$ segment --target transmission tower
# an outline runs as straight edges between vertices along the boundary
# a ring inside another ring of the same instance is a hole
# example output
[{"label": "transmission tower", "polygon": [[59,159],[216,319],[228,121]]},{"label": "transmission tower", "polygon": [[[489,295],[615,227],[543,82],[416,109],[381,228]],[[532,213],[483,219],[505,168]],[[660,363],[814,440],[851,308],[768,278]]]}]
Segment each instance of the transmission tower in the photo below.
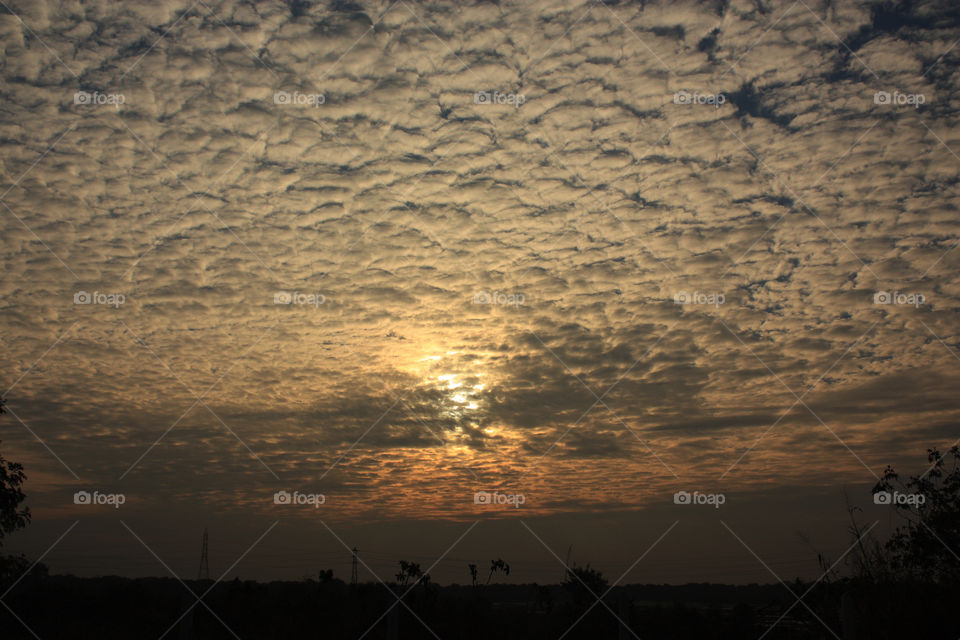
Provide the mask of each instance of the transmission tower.
[{"label": "transmission tower", "polygon": [[357,585],[358,579],[358,550],[355,546],[352,551],[352,561],[351,584],[353,586]]},{"label": "transmission tower", "polygon": [[205,527],[202,537],[202,542],[200,566],[198,572],[198,580],[209,580],[208,548],[208,532]]}]

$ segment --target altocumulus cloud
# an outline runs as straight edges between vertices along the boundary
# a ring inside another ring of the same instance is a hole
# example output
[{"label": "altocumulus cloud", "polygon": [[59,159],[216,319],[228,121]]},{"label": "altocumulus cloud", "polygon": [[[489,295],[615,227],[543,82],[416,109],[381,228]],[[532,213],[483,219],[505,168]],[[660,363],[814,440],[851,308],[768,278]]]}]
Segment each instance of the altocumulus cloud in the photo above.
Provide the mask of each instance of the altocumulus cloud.
[{"label": "altocumulus cloud", "polygon": [[[957,377],[957,213],[956,41],[960,29],[946,2],[920,8],[930,28],[881,29],[868,6],[813,3],[760,9],[734,3],[713,11],[694,3],[527,4],[227,2],[11,3],[0,19],[2,33],[3,317],[11,406],[78,475],[189,496],[192,488],[170,478],[174,469],[194,468],[204,487],[273,486],[275,473],[292,487],[323,481],[325,494],[351,495],[353,509],[413,509],[450,517],[463,507],[454,499],[425,506],[408,492],[425,472],[451,496],[483,479],[522,482],[547,510],[633,507],[681,477],[717,477],[756,443],[731,473],[746,487],[805,481],[811,461],[829,459],[833,478],[870,478],[841,440],[876,472],[910,439],[952,438]],[[54,487],[73,481],[67,471],[8,422],[23,457]],[[877,292],[924,295],[924,304],[874,304]],[[124,296],[123,305],[74,303],[78,292]],[[587,479],[568,472],[584,460],[593,471]],[[896,95],[924,96],[923,104],[897,102]]]}]

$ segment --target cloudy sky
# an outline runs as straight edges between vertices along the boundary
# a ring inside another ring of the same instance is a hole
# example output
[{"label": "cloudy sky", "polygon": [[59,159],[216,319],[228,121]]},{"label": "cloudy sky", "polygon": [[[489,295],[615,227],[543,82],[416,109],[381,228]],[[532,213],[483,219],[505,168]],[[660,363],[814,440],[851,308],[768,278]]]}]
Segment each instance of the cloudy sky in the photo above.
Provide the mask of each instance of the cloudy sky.
[{"label": "cloudy sky", "polygon": [[[948,3],[920,3],[908,12],[857,2],[734,2],[682,3],[162,0],[110,2],[3,1],[0,13],[0,193],[3,380],[9,411],[0,421],[3,456],[25,463],[34,524],[8,544],[66,573],[193,576],[204,526],[211,530],[211,577],[296,578],[326,566],[349,578],[349,547],[360,546],[366,578],[391,577],[398,558],[419,559],[440,581],[467,581],[465,564],[502,556],[514,565],[514,580],[558,580],[566,552],[628,582],[740,581],[817,576],[816,552],[839,556],[847,547],[845,491],[865,522],[890,526],[889,512],[869,502],[869,489],[887,464],[921,472],[927,446],[950,446],[958,439],[960,171],[957,101],[960,19]],[[74,504],[76,491],[124,496],[121,506]],[[724,495],[722,506],[674,503],[677,491]],[[279,491],[324,495],[323,505],[274,504]],[[476,503],[478,490],[520,497],[521,506]]]}]

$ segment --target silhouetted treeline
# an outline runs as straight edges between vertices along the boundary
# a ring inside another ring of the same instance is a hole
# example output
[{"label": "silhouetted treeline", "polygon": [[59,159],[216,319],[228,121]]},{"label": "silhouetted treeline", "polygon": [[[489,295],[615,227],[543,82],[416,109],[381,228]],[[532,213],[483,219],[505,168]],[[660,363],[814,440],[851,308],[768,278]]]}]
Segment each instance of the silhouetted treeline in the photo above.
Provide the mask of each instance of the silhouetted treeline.
[{"label": "silhouetted treeline", "polygon": [[[427,626],[442,638],[510,638],[558,638],[587,610],[561,585],[436,586],[412,588],[389,614],[384,613],[406,589],[394,584],[365,583],[352,587],[338,580],[264,583],[235,580],[216,585],[203,600],[216,616],[199,603],[166,637],[171,638],[234,638],[218,617],[242,638],[357,638],[373,626],[368,638],[387,638],[392,616],[398,638],[434,638]],[[5,601],[40,638],[145,638],[157,640],[196,599],[176,579],[81,578],[69,576],[35,576],[21,581]],[[635,586],[614,589],[603,601],[645,638],[739,638],[755,627],[756,610],[770,605],[782,607],[790,602],[779,585],[728,586],[707,584],[682,586]],[[618,622],[604,606],[596,605],[566,637],[571,638],[618,637]],[[0,610],[0,625],[4,638],[31,638],[31,634],[4,610]],[[211,583],[188,581],[195,594],[203,593]],[[625,608],[621,604],[628,598],[635,603]],[[684,606],[679,602],[697,602],[698,606]],[[687,635],[673,633],[681,627]]]},{"label": "silhouetted treeline", "polygon": [[[40,638],[122,638],[155,640],[169,630],[165,638],[186,639],[255,638],[259,640],[305,638],[361,638],[387,640],[391,637],[409,639],[478,639],[556,639],[572,628],[564,638],[579,639],[620,638],[725,640],[760,637],[776,620],[781,619],[765,637],[772,640],[831,638],[823,622],[841,634],[840,602],[849,585],[821,584],[804,599],[822,622],[800,604],[781,617],[795,601],[782,585],[639,585],[615,588],[598,604],[579,598],[569,585],[416,586],[412,589],[369,582],[352,587],[338,580],[264,583],[237,580],[216,584],[188,616],[180,617],[197,598],[175,579],[80,578],[68,576],[46,576],[41,573],[22,580],[4,600]],[[922,637],[929,640],[956,639],[956,625],[942,615],[955,610],[956,595],[930,588],[913,591],[860,591],[854,596],[867,613],[880,606],[910,612],[903,622],[918,635],[890,635],[871,628],[869,614],[860,621],[858,638]],[[5,609],[0,609],[2,638],[33,638]],[[186,584],[199,595],[213,583],[190,581]],[[811,585],[791,582],[790,586],[799,596]],[[621,630],[618,618],[629,624],[631,631]],[[403,603],[388,609],[404,591]]]}]

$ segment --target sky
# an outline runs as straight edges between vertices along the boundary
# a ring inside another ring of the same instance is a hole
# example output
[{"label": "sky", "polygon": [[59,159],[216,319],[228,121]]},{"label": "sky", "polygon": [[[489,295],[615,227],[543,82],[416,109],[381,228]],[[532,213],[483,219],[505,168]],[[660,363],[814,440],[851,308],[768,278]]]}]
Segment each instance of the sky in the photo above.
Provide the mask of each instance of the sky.
[{"label": "sky", "polygon": [[166,0],[85,3],[3,0],[0,15],[0,218],[2,387],[10,412],[0,418],[0,453],[25,465],[33,523],[6,544],[62,573],[197,576],[202,531],[209,530],[211,578],[297,579],[327,567],[349,580],[352,547],[360,548],[361,579],[391,579],[400,559],[418,560],[440,582],[468,582],[467,563],[502,557],[514,567],[509,582],[560,580],[567,558],[625,582],[766,582],[819,575],[818,551],[840,561],[850,544],[847,507],[879,534],[897,525],[888,508],[872,503],[869,490],[889,463],[905,473],[923,472],[927,447],[948,447],[958,440],[960,135],[956,126],[960,17],[948,2],[919,3],[905,11],[861,2],[358,2]]}]

